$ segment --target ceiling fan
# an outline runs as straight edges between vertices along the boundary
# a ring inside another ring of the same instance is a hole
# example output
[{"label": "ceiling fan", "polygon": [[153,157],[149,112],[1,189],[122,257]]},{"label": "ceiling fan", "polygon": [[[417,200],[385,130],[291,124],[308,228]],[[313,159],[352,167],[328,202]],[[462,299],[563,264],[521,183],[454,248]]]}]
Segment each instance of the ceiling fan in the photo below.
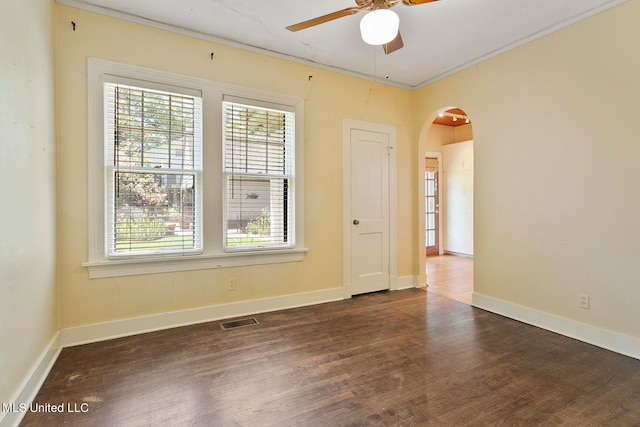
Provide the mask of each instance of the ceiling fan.
[{"label": "ceiling fan", "polygon": [[[399,30],[398,32],[399,19],[395,13],[389,9],[401,1],[399,0],[355,0],[357,6],[351,7],[305,21],[285,27],[290,31],[295,32],[343,17],[355,14],[362,11],[369,11],[361,21],[361,33],[364,41],[370,44],[378,45],[382,45],[385,54],[389,54],[403,47],[404,45]],[[402,0],[404,4],[411,6],[433,2],[438,0]]]}]

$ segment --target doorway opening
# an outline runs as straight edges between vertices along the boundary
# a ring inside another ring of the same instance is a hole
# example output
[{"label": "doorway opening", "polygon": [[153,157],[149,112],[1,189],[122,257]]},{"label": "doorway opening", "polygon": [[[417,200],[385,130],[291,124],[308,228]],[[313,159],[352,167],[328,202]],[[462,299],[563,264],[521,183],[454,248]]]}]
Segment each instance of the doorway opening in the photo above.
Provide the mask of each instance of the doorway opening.
[{"label": "doorway opening", "polygon": [[445,107],[433,113],[432,119],[426,123],[421,134],[419,147],[420,168],[419,170],[421,199],[419,203],[420,215],[420,282],[426,285],[428,291],[468,304],[472,303],[473,280],[473,131],[470,117],[461,108]]}]

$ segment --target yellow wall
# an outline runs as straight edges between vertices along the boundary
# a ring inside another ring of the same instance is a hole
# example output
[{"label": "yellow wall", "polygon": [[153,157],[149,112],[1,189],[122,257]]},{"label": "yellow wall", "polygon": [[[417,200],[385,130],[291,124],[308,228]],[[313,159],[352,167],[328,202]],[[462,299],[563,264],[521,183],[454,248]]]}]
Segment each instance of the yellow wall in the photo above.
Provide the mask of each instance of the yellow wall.
[{"label": "yellow wall", "polygon": [[455,142],[461,142],[468,141],[473,139],[473,129],[472,124],[468,124],[464,125],[458,126],[454,128],[454,138]]},{"label": "yellow wall", "polygon": [[[636,307],[640,297],[640,198],[638,194],[640,147],[636,139],[640,132],[640,55],[640,0],[634,0],[416,91],[411,92],[174,33],[53,4],[50,0],[28,1],[0,1],[0,134],[0,185],[1,200],[14,202],[0,211],[0,401],[9,402],[59,329],[183,309],[342,287],[342,119],[347,118],[397,126],[397,272],[400,277],[424,274],[424,261],[419,244],[419,174],[425,150],[437,151],[425,139],[436,111],[453,106],[463,109],[472,118],[475,155],[475,293],[630,336],[640,337]],[[302,263],[234,268],[91,280],[81,263],[88,260],[87,211],[87,97],[86,70],[89,56],[305,98],[305,197],[306,245],[310,250]],[[591,294],[591,311],[577,309],[578,293]],[[236,278],[237,291],[224,291],[227,276]],[[455,131],[454,141],[467,139]],[[19,179],[20,187],[6,185]]]},{"label": "yellow wall", "polygon": [[[416,150],[412,132],[415,126],[412,120],[412,92],[372,82],[217,44],[207,41],[58,5],[56,18],[57,44],[57,104],[59,131],[59,215],[61,310],[62,328],[226,303],[342,287],[342,125],[345,118],[397,126],[397,163],[401,165],[409,163]],[[88,57],[92,57],[305,98],[305,243],[309,250],[303,262],[285,264],[184,272],[89,280],[87,270],[80,265],[88,259],[87,212],[87,93],[86,70]],[[398,276],[410,276],[414,268],[411,228],[401,225],[411,223],[415,215],[411,204],[414,169],[399,167],[397,181],[399,204],[397,208],[398,238]],[[226,291],[226,279],[236,277],[237,291]],[[72,31],[70,21],[76,22],[76,31]]]},{"label": "yellow wall", "polygon": [[[416,92],[417,123],[426,129],[439,107],[453,105],[462,109],[472,118],[475,158],[475,293],[633,337],[640,337],[637,305],[640,300],[640,220],[640,170],[638,163],[640,156],[640,86],[638,79],[640,72],[640,1],[633,0],[433,84]],[[578,309],[578,293],[591,295],[591,310]]]},{"label": "yellow wall", "polygon": [[[57,332],[56,245],[55,128],[54,100],[53,5],[50,0],[3,0],[0,4],[0,263],[0,403],[12,403],[20,384],[30,375]],[[7,414],[0,412],[0,421]]]},{"label": "yellow wall", "polygon": [[425,151],[436,152],[442,152],[442,146],[451,143],[455,142],[455,129],[454,127],[435,124],[429,127],[423,145]]},{"label": "yellow wall", "polygon": [[471,124],[454,127],[435,124],[425,128],[426,134],[421,145],[426,151],[437,152],[442,152],[442,146],[453,143],[467,141],[473,139],[473,132]]}]

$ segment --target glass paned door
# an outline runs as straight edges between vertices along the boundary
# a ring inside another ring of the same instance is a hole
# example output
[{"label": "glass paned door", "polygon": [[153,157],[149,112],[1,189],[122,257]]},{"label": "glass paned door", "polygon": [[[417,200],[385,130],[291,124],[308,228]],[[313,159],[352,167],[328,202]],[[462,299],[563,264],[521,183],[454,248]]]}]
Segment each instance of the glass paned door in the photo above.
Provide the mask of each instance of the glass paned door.
[{"label": "glass paned door", "polygon": [[427,256],[439,254],[438,217],[439,213],[438,194],[438,170],[429,169],[425,171],[425,232],[426,254]]}]

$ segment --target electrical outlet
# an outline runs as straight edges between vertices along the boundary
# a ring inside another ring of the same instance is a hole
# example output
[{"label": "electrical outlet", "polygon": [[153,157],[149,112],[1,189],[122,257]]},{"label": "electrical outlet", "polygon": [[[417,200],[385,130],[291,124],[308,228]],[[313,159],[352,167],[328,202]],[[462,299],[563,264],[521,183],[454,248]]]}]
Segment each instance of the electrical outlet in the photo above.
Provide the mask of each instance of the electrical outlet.
[{"label": "electrical outlet", "polygon": [[579,308],[585,309],[588,310],[590,309],[590,296],[586,294],[579,294]]},{"label": "electrical outlet", "polygon": [[228,291],[232,291],[236,290],[236,279],[234,278],[229,278],[227,282],[227,289]]}]

